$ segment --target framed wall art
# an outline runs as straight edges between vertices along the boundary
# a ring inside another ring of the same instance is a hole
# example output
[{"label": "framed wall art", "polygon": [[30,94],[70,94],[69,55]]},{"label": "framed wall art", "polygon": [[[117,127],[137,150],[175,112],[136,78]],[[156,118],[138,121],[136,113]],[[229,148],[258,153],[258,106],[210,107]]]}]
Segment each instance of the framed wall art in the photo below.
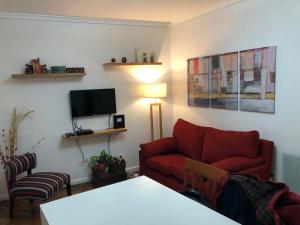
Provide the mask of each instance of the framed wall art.
[{"label": "framed wall art", "polygon": [[[191,106],[235,110],[268,113],[275,113],[275,89],[276,67],[276,45],[270,47],[266,47],[216,55],[188,59],[188,105]],[[240,62],[240,68],[238,68],[238,58]]]},{"label": "framed wall art", "polygon": [[189,59],[188,62],[188,105],[191,106],[206,107],[210,107],[209,83],[209,57],[200,57],[198,58]]},{"label": "framed wall art", "polygon": [[240,54],[240,110],[243,111],[259,112],[268,113],[275,113],[275,88],[276,66],[276,47],[274,46],[241,51]]},{"label": "framed wall art", "polygon": [[211,86],[210,90],[211,106],[213,108],[225,109],[238,110],[238,52],[234,52],[232,53],[228,53],[220,55],[215,55],[210,57],[211,79]]}]

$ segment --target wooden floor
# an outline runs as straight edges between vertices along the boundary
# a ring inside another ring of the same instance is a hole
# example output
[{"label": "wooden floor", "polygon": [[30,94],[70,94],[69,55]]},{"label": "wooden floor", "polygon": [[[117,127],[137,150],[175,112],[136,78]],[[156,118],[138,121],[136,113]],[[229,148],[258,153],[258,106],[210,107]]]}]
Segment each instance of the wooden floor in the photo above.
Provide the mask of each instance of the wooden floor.
[{"label": "wooden floor", "polygon": [[[38,201],[31,203],[27,200],[17,200],[15,204],[15,208],[14,215],[13,219],[10,219],[9,216],[8,212],[9,208],[9,201],[1,201],[0,204],[0,225],[41,225],[40,219],[39,206],[42,202]],[[72,187],[72,193],[74,194],[79,193],[90,190],[93,188],[91,183],[85,183],[87,184],[83,184],[77,185]],[[61,198],[67,196],[66,191],[65,189],[60,192],[59,192],[49,201]]]}]

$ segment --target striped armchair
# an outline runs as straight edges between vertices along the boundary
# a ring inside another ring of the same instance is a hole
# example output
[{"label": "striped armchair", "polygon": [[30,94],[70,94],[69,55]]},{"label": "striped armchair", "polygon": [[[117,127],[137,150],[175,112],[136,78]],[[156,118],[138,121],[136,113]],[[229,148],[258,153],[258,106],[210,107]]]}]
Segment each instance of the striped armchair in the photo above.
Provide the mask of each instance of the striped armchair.
[{"label": "striped armchair", "polygon": [[[9,214],[12,219],[12,215],[13,217],[14,203],[16,198],[23,198],[28,199],[33,202],[34,199],[47,200],[56,192],[66,186],[68,196],[71,195],[70,175],[64,173],[48,172],[32,173],[31,170],[35,168],[37,164],[37,159],[35,153],[27,153],[22,155],[15,157],[7,162],[5,166],[5,172],[7,183],[10,202],[10,209]],[[24,177],[17,180],[16,176],[26,171],[27,171],[27,176]]]}]

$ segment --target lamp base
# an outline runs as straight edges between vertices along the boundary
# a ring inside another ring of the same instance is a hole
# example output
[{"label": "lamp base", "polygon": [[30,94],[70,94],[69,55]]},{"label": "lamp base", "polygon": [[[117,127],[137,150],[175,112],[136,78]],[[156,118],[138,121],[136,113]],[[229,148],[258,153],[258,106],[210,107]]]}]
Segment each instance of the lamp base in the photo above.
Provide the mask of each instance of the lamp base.
[{"label": "lamp base", "polygon": [[154,138],[154,124],[153,115],[153,111],[155,107],[158,107],[159,113],[159,122],[160,138],[164,137],[163,136],[162,125],[162,108],[161,103],[151,103],[150,106],[150,115],[151,131],[151,139],[153,142]]}]

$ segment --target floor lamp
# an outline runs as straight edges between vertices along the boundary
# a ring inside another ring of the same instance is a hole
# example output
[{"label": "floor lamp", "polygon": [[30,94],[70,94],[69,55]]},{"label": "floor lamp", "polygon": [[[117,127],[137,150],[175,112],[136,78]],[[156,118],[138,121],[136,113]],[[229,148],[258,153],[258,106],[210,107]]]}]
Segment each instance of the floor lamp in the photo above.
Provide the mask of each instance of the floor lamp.
[{"label": "floor lamp", "polygon": [[144,97],[147,98],[152,98],[154,99],[154,103],[150,103],[150,115],[151,135],[151,139],[153,142],[154,138],[154,109],[157,108],[158,108],[159,114],[158,113],[159,118],[159,122],[160,138],[164,137],[163,136],[162,119],[162,104],[159,102],[157,102],[158,97],[159,98],[167,97],[167,84],[165,83],[155,83],[153,84],[146,84],[144,87]]}]

